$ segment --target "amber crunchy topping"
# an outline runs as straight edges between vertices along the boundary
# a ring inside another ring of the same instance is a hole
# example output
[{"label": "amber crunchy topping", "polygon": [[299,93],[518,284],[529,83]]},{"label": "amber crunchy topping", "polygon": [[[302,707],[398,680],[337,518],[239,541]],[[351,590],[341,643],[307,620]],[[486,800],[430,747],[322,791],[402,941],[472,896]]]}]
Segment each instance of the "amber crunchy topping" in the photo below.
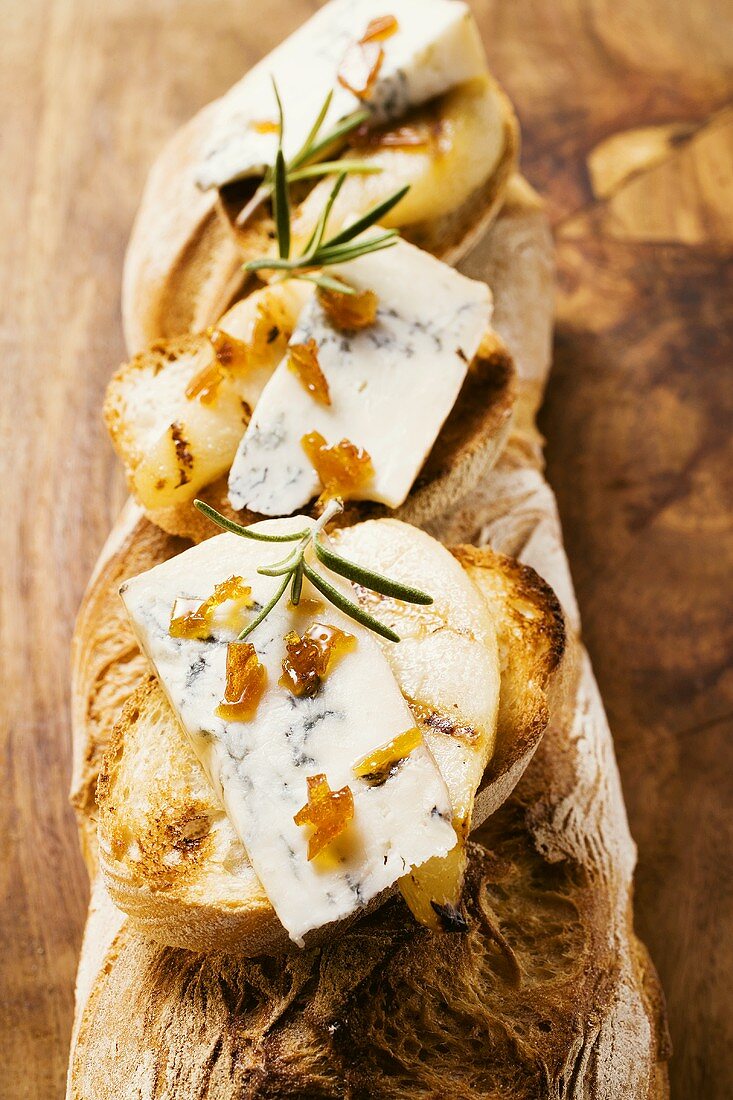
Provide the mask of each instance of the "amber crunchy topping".
[{"label": "amber crunchy topping", "polygon": [[318,347],[316,341],[312,338],[305,344],[296,344],[290,345],[288,356],[288,366],[297,376],[306,390],[311,394],[316,401],[323,405],[330,406],[331,402],[328,382],[320,366],[318,355]]},{"label": "amber crunchy topping", "polygon": [[322,502],[338,497],[346,499],[356,491],[366,486],[374,477],[374,470],[370,456],[366,450],[358,447],[346,438],[337,443],[329,446],[322,434],[314,431],[302,437],[301,444],[323,485],[323,492],[319,498]]},{"label": "amber crunchy topping", "polygon": [[321,680],[318,670],[320,655],[316,646],[306,637],[302,637],[294,630],[285,635],[286,654],[282,662],[283,674],[279,683],[297,697],[311,697],[317,693]]},{"label": "amber crunchy topping", "polygon": [[291,334],[286,327],[287,321],[283,308],[273,301],[271,297],[258,303],[256,317],[253,325],[250,342],[250,359],[252,367],[257,367],[272,360],[273,356],[277,351],[279,357],[284,353],[287,342]]},{"label": "amber crunchy topping", "polygon": [[308,859],[312,860],[325,848],[340,836],[354,816],[354,803],[351,789],[346,786],[337,791],[331,791],[325,773],[307,777],[308,801],[294,816],[295,823],[300,826],[310,826],[314,830],[309,840]]},{"label": "amber crunchy topping", "polygon": [[346,51],[338,72],[338,80],[341,85],[360,99],[368,100],[377,78],[384,59],[384,49],[378,41],[362,41],[350,45]]},{"label": "amber crunchy topping", "polygon": [[337,328],[346,331],[359,330],[373,325],[376,321],[379,301],[378,297],[374,291],[368,289],[353,293],[346,293],[326,287],[319,287],[317,293],[319,301],[332,325]]},{"label": "amber crunchy topping", "polygon": [[317,693],[324,678],[342,656],[354,648],[356,641],[354,636],[331,625],[315,622],[301,638],[295,630],[285,636],[286,654],[282,662],[283,675],[279,683],[297,697],[313,696]]},{"label": "amber crunchy topping", "polygon": [[307,597],[301,596],[297,605],[289,603],[290,608],[296,608],[302,615],[314,615],[319,614],[325,610],[325,605],[324,601],[318,598]]},{"label": "amber crunchy topping", "polygon": [[191,379],[186,388],[185,395],[189,400],[198,398],[202,404],[210,404],[214,401],[223,377],[220,365],[216,360],[200,371]]},{"label": "amber crunchy topping", "polygon": [[392,15],[385,15],[371,20],[364,33],[358,41],[351,44],[347,49],[338,72],[338,80],[341,85],[360,99],[368,100],[380,72],[385,56],[381,43],[396,33],[399,28],[398,20]]},{"label": "amber crunchy topping", "polygon": [[228,721],[249,721],[254,715],[267,685],[267,671],[260,661],[253,645],[247,642],[233,642],[228,645],[226,661],[226,683],[224,699],[215,712],[218,716]]},{"label": "amber crunchy topping", "polygon": [[227,601],[235,601],[238,609],[251,606],[251,590],[239,576],[233,576],[216,585],[213,594],[196,608],[179,616],[175,616],[175,605],[168,632],[172,637],[205,640],[211,636],[213,616],[217,608]]},{"label": "amber crunchy topping", "polygon": [[365,126],[358,131],[354,143],[357,148],[389,148],[423,150],[430,146],[433,135],[427,127],[406,124],[386,129],[370,129]]},{"label": "amber crunchy topping", "polygon": [[372,41],[384,41],[396,33],[399,29],[399,23],[395,16],[390,14],[378,17],[371,20],[361,38],[361,43],[366,43]]},{"label": "amber crunchy topping", "polygon": [[230,335],[217,327],[211,327],[206,330],[207,338],[211,344],[215,355],[216,361],[225,369],[232,372],[247,369],[249,354],[249,348],[247,343]]},{"label": "amber crunchy topping", "polygon": [[353,767],[354,774],[359,778],[363,778],[374,785],[383,783],[397,766],[418,747],[423,743],[421,731],[418,727],[413,727],[356,761]]},{"label": "amber crunchy topping", "polygon": [[245,370],[248,364],[249,349],[247,344],[216,327],[209,327],[205,334],[214,352],[214,359],[191,379],[185,391],[186,396],[190,401],[197,398],[204,404],[211,404],[215,399],[220,385],[226,373]]}]

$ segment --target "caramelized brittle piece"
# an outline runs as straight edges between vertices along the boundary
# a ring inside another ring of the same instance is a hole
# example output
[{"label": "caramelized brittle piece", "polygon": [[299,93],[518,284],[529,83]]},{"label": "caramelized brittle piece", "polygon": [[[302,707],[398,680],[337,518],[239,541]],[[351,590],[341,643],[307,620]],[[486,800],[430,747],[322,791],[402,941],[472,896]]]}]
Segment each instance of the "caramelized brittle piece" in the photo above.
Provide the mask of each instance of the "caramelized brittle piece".
[{"label": "caramelized brittle piece", "polygon": [[321,677],[325,676],[346,653],[353,651],[356,645],[356,640],[355,636],[330,624],[315,621],[305,634],[319,649],[323,657],[324,665]]},{"label": "caramelized brittle piece", "polygon": [[431,134],[425,126],[405,125],[384,129],[365,129],[357,134],[358,140],[355,144],[360,148],[387,148],[421,150],[428,148],[431,143]]},{"label": "caramelized brittle piece", "polygon": [[398,21],[394,15],[384,15],[371,20],[366,29],[360,41],[362,43],[373,41],[384,41],[396,33],[399,29],[399,25]]},{"label": "caramelized brittle piece", "polygon": [[284,354],[291,334],[288,318],[282,305],[270,296],[258,303],[249,345],[250,365],[255,368],[273,361],[274,357],[281,358]]},{"label": "caramelized brittle piece", "polygon": [[290,334],[288,319],[281,304],[266,299],[258,303],[249,339],[245,341],[233,336],[216,326],[208,328],[205,334],[214,352],[214,360],[195,375],[188,384],[185,392],[188,399],[198,398],[204,405],[212,403],[224,378],[228,375],[240,374],[270,363],[284,354]]},{"label": "caramelized brittle piece", "polygon": [[202,404],[210,404],[214,401],[223,377],[222,371],[219,362],[215,361],[200,371],[191,379],[186,388],[185,393],[186,398],[190,400],[198,398]]},{"label": "caramelized brittle piece", "polygon": [[315,696],[320,686],[321,678],[319,674],[320,654],[318,648],[306,637],[302,637],[295,631],[291,631],[285,636],[286,654],[282,661],[283,674],[279,683],[298,698]]},{"label": "caramelized brittle piece", "polygon": [[337,791],[331,791],[325,773],[307,777],[308,801],[292,819],[298,826],[310,826],[314,830],[309,840],[308,853],[308,861],[312,860],[325,848],[341,835],[354,816],[354,803],[351,789],[346,786]]},{"label": "caramelized brittle piece", "polygon": [[176,617],[174,607],[169,628],[170,637],[205,640],[211,636],[213,616],[217,608],[227,601],[234,601],[237,605],[236,610],[251,606],[251,588],[238,576],[233,576],[216,585],[213,594],[196,608]]},{"label": "caramelized brittle piece", "polygon": [[205,333],[214,353],[213,361],[197,373],[189,382],[184,395],[190,400],[198,398],[202,404],[211,404],[215,399],[219,388],[226,374],[232,372],[243,371],[248,366],[248,347],[246,343],[216,327],[209,327]]},{"label": "caramelized brittle piece", "polygon": [[374,291],[368,289],[352,294],[338,291],[320,286],[317,291],[318,299],[331,324],[338,329],[345,331],[354,331],[363,329],[372,325],[376,322],[379,300]]},{"label": "caramelized brittle piece", "polygon": [[301,638],[296,631],[291,631],[285,636],[286,654],[282,662],[282,676],[279,683],[297,697],[312,697],[317,693],[324,678],[342,656],[353,649],[356,643],[354,636],[331,625],[316,622],[311,625]]},{"label": "caramelized brittle piece", "polygon": [[354,774],[359,778],[363,778],[372,785],[377,786],[385,782],[404,759],[424,742],[419,727],[413,727],[356,761],[353,767]]},{"label": "caramelized brittle piece", "polygon": [[331,402],[328,382],[320,366],[318,355],[318,346],[314,339],[310,338],[306,344],[294,344],[289,347],[288,360],[289,367],[297,376],[306,390],[310,393],[317,402],[326,406],[330,406]]},{"label": "caramelized brittle piece", "polygon": [[213,348],[217,363],[226,370],[234,372],[243,370],[247,368],[249,359],[249,348],[247,343],[225,332],[217,327],[211,327],[206,330],[206,335]]},{"label": "caramelized brittle piece", "polygon": [[370,40],[353,43],[346,50],[337,75],[338,82],[346,89],[362,100],[368,100],[378,76],[384,59],[384,49],[378,41]]},{"label": "caramelized brittle piece", "polygon": [[304,615],[314,615],[319,614],[325,610],[325,602],[319,598],[301,597],[297,605],[289,601],[289,607],[294,610]]},{"label": "caramelized brittle piece", "polygon": [[319,501],[323,502],[338,496],[346,498],[367,485],[374,478],[374,470],[370,456],[366,450],[358,447],[346,438],[330,446],[320,432],[311,432],[302,437],[301,444],[306,454],[322,483],[324,488]]},{"label": "caramelized brittle piece", "polygon": [[267,671],[260,661],[253,645],[247,642],[233,642],[228,645],[226,661],[226,683],[224,699],[215,712],[218,716],[228,721],[248,721],[254,716],[267,684]]}]

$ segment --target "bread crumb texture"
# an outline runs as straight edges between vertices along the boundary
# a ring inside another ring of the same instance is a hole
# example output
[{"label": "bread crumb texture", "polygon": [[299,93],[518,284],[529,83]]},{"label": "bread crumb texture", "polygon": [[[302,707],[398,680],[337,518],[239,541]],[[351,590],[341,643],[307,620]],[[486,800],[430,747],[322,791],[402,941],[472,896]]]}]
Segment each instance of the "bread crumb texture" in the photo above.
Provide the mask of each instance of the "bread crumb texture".
[{"label": "bread crumb texture", "polygon": [[[587,870],[571,860],[548,861],[535,848],[521,791],[483,826],[472,845],[466,901],[467,932],[438,936],[416,925],[396,897],[326,948],[254,961],[159,947],[124,927],[109,957],[110,970],[86,1007],[75,1053],[74,1098],[133,1097],[371,1097],[532,1098],[563,1095],[556,1089],[581,1071],[587,1085],[592,1078],[597,1031],[592,1022],[605,1014],[619,978],[613,946],[602,933],[610,918]],[[124,1032],[135,1031],[135,1042],[126,1043]]]}]

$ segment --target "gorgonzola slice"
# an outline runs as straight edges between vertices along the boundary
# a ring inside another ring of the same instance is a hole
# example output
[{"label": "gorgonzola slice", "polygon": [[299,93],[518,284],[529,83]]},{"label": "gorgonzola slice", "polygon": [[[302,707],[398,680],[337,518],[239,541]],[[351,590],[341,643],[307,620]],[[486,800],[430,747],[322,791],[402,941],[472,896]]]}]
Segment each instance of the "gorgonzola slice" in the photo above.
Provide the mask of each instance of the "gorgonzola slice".
[{"label": "gorgonzola slice", "polygon": [[303,434],[319,431],[330,445],[346,439],[369,452],[375,472],[372,481],[347,496],[397,507],[405,500],[458,395],[491,318],[491,297],[486,284],[468,279],[430,255],[402,240],[396,246],[329,269],[329,273],[346,280],[358,290],[374,290],[380,302],[375,325],[349,334],[333,327],[316,295],[304,309],[291,342],[297,345],[315,339],[320,364],[330,389],[331,406],[317,404],[283,360],[266,385],[234,459],[229,480],[231,505],[269,516],[288,515],[303,507],[322,490],[320,482],[301,445]]},{"label": "gorgonzola slice", "polygon": [[[458,0],[338,0],[333,0],[260,62],[224,96],[214,117],[210,139],[204,150],[198,172],[198,184],[206,188],[252,176],[261,176],[274,161],[277,137],[269,124],[278,120],[272,80],[277,82],[286,121],[283,146],[286,160],[292,159],[304,143],[329,91],[334,93],[322,132],[363,105],[370,109],[377,123],[399,118],[409,109],[485,72],[486,64],[481,39],[467,4]],[[387,13],[397,19],[398,31],[381,43],[384,58],[366,102],[338,82],[338,73],[347,49],[363,35],[370,21]]]}]

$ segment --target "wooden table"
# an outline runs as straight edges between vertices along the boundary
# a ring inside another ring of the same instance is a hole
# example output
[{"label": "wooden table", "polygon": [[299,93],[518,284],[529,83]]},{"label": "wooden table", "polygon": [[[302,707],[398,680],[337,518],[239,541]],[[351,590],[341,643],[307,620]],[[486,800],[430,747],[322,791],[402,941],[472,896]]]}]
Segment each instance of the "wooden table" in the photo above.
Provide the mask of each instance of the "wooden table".
[{"label": "wooden table", "polygon": [[[559,497],[588,642],[616,738],[632,829],[639,843],[636,922],[658,965],[667,994],[676,1054],[671,1067],[677,1097],[710,1099],[733,1096],[733,811],[732,526],[730,264],[733,235],[733,108],[727,108],[733,60],[733,9],[722,0],[671,4],[666,0],[475,0],[493,67],[516,104],[524,129],[526,175],[545,196],[557,234],[560,282],[556,367],[543,416],[550,477]],[[0,63],[3,180],[0,192],[2,319],[2,607],[3,745],[0,996],[4,1096],[49,1099],[62,1093],[72,1008],[72,984],[88,892],[65,796],[69,773],[68,642],[76,607],[102,541],[123,500],[122,480],[101,426],[100,406],[106,379],[123,354],[118,307],[123,251],[145,174],[163,139],[200,106],[218,94],[317,5],[307,0],[113,0],[4,0]]]}]

